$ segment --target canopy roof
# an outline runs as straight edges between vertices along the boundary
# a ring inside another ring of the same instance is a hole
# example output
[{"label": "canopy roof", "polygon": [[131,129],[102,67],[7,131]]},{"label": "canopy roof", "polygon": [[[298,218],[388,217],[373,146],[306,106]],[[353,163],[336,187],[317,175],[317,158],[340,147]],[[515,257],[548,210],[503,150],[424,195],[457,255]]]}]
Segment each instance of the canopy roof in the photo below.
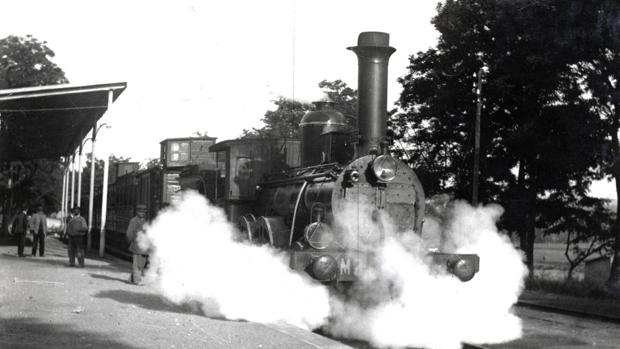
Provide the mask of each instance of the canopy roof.
[{"label": "canopy roof", "polygon": [[109,91],[111,90],[114,102],[126,88],[126,82],[102,84],[81,86],[67,85],[57,85],[0,90],[0,161],[25,160],[43,158],[55,158],[72,154],[80,145],[86,135],[93,127],[102,115],[107,111]]}]

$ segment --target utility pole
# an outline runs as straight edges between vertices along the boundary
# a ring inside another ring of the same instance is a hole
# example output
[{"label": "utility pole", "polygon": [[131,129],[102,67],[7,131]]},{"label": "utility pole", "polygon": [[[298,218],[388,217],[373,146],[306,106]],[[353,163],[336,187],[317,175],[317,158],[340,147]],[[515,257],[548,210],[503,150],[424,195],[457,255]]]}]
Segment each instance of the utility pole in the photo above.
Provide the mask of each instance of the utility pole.
[{"label": "utility pole", "polygon": [[479,182],[479,176],[480,154],[480,126],[481,120],[482,98],[482,81],[483,69],[484,68],[480,67],[477,74],[476,97],[476,108],[475,129],[474,156],[472,188],[472,206],[478,206]]}]

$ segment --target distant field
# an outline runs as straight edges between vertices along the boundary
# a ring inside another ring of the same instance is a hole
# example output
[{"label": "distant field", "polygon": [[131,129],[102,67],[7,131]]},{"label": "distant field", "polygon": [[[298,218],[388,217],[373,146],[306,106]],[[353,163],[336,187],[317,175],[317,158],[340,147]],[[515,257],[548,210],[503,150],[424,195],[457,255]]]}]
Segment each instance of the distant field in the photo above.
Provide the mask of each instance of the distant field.
[{"label": "distant field", "polygon": [[[564,254],[565,250],[565,244],[563,243],[545,242],[547,243],[536,243],[534,251],[534,267],[536,276],[548,279],[559,280],[565,279],[569,268],[569,264]],[[579,280],[583,279],[583,274],[584,266],[583,263],[577,267],[573,274],[574,279]]]}]

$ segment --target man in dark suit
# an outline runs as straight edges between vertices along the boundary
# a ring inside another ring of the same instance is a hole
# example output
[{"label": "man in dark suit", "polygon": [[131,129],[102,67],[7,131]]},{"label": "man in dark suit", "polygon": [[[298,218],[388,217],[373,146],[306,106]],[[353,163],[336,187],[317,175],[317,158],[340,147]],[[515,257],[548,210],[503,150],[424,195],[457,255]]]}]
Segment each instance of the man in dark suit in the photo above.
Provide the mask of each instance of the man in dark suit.
[{"label": "man in dark suit", "polygon": [[25,206],[17,214],[13,219],[11,223],[11,231],[13,235],[17,237],[18,251],[18,257],[25,257],[24,252],[23,254],[25,244],[25,240],[28,229],[28,218]]},{"label": "man in dark suit", "polygon": [[43,206],[38,204],[37,208],[37,212],[31,216],[31,226],[33,237],[32,252],[32,256],[36,255],[37,248],[39,248],[39,256],[43,257],[45,249],[45,240],[47,233],[47,218],[43,212]]}]

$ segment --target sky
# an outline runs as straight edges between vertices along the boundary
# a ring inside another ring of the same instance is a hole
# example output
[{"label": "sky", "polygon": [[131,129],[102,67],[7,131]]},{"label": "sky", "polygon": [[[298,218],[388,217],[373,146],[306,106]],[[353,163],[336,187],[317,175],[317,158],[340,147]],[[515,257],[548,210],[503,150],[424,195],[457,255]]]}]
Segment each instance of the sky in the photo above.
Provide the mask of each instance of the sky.
[{"label": "sky", "polygon": [[[388,94],[388,108],[398,99],[401,89],[396,79],[405,74],[409,55],[436,45],[438,34],[430,22],[436,11],[437,0],[386,0],[381,2],[362,0],[265,0],[201,1],[197,0],[153,1],[133,0],[83,1],[49,0],[2,1],[0,11],[4,13],[0,36],[29,34],[48,45],[57,55],[52,60],[61,67],[73,85],[127,82],[127,89],[100,121],[112,127],[101,131],[96,154],[112,154],[142,162],[159,157],[159,142],[167,138],[186,137],[198,132],[206,132],[220,141],[238,137],[244,129],[262,126],[261,119],[267,110],[276,109],[272,101],[282,96],[309,102],[322,98],[318,84],[321,80],[341,79],[355,89],[357,85],[357,58],[346,47],[355,46],[358,34],[364,31],[382,31],[390,34],[390,44],[398,50],[390,58]],[[601,183],[600,195],[608,195],[610,184]]]},{"label": "sky", "polygon": [[128,88],[101,121],[113,127],[102,132],[98,146],[101,151],[142,161],[159,156],[159,142],[166,138],[191,136],[195,131],[204,132],[221,140],[239,137],[244,128],[259,127],[266,111],[275,108],[272,101],[282,96],[311,101],[322,98],[318,84],[323,79],[341,79],[354,88],[357,84],[357,58],[346,47],[355,45],[359,33],[363,31],[383,31],[391,34],[391,44],[398,49],[391,59],[389,101],[395,101],[400,93],[396,78],[405,74],[409,54],[434,46],[437,35],[429,21],[435,11],[435,1],[385,1],[380,5],[375,1],[272,0],[250,1],[112,1],[101,2],[79,1],[33,1],[5,2],[0,7],[3,13],[11,13],[0,29],[0,36],[29,34],[46,43],[57,54],[53,60],[64,70],[71,84],[87,84],[126,81]]}]

